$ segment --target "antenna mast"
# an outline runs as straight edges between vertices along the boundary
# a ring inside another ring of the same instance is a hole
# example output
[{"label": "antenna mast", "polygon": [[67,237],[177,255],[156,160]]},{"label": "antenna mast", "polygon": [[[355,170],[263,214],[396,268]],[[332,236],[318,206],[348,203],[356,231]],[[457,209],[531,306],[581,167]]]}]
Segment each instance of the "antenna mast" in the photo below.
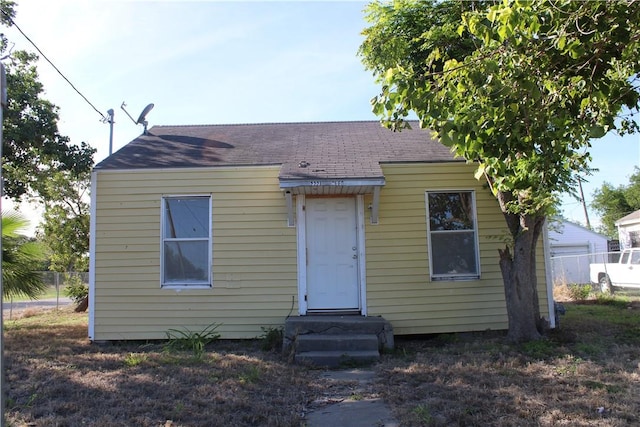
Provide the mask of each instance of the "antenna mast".
[{"label": "antenna mast", "polygon": [[140,114],[137,120],[134,120],[132,116],[128,112],[125,108],[126,106],[124,100],[121,105],[121,108],[131,120],[133,122],[136,124],[142,124],[144,128],[143,134],[147,136],[147,129],[148,121],[146,120],[146,116],[154,107],[153,103],[148,104],[143,110]]}]

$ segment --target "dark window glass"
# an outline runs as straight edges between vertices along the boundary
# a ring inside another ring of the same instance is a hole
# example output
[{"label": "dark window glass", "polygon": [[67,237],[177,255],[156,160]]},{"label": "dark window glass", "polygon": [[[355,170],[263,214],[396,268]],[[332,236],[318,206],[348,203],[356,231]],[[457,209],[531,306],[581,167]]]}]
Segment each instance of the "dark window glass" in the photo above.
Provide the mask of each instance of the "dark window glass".
[{"label": "dark window glass", "polygon": [[198,197],[172,197],[163,199],[163,206],[164,212],[162,256],[162,285],[175,286],[204,285],[211,285],[210,273],[211,255],[210,228],[211,224],[210,197],[196,196]]},{"label": "dark window glass", "polygon": [[477,243],[477,231],[475,225],[475,217],[473,203],[473,192],[427,192],[427,203],[430,239],[431,274],[433,279],[470,278],[477,278],[479,274]]}]

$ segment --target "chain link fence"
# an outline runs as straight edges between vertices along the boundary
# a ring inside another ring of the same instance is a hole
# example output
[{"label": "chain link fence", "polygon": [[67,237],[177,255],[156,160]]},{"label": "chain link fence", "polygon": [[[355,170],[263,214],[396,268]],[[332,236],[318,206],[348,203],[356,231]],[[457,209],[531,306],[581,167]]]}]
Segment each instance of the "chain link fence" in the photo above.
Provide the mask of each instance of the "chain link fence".
[{"label": "chain link fence", "polygon": [[590,264],[597,263],[614,263],[618,262],[620,256],[620,252],[604,252],[588,254],[555,256],[551,258],[551,268],[554,286],[576,284],[590,284]]},{"label": "chain link fence", "polygon": [[58,302],[62,297],[66,300],[67,296],[64,292],[64,288],[68,284],[76,283],[77,280],[87,286],[89,285],[89,272],[70,272],[62,273],[50,271],[43,271],[41,274],[45,283],[49,286],[49,290],[45,295],[49,298],[53,293]]},{"label": "chain link fence", "polygon": [[44,282],[50,287],[55,289],[58,294],[62,288],[63,289],[67,282],[68,281],[73,278],[79,278],[82,282],[88,286],[89,282],[89,272],[70,272],[62,273],[50,271],[43,271],[39,273],[41,274]]},{"label": "chain link fence", "polygon": [[15,301],[11,299],[3,301],[3,312],[7,311],[10,319],[14,309],[23,309],[34,306],[59,308],[60,306],[69,304],[70,300],[65,293],[64,289],[67,284],[77,280],[88,286],[89,282],[89,272],[73,272],[61,273],[49,271],[42,271],[40,273],[45,284],[47,284],[47,289],[43,295],[36,300],[21,300]]}]

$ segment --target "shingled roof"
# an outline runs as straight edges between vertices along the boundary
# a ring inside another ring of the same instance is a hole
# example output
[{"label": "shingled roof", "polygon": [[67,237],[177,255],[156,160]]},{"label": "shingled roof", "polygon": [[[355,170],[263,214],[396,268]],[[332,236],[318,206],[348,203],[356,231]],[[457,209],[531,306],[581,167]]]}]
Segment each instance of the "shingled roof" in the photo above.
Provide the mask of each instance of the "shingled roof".
[{"label": "shingled roof", "polygon": [[[265,165],[281,165],[280,180],[282,187],[290,186],[298,187],[302,181],[320,180],[326,183],[332,180],[350,180],[352,188],[363,179],[366,185],[377,185],[372,180],[385,181],[380,164],[404,162],[447,162],[456,161],[448,148],[431,138],[430,132],[416,128],[395,132],[382,127],[378,121],[360,121],[356,122],[333,122],[170,126],[155,126],[97,165],[95,170],[178,168]],[[314,181],[312,185],[324,185]]]}]

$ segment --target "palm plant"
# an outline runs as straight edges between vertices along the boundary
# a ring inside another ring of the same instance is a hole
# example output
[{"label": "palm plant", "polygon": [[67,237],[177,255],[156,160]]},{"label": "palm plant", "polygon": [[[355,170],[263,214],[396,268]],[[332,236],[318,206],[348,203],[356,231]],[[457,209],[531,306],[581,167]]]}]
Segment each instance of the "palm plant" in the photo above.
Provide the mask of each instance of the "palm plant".
[{"label": "palm plant", "polygon": [[39,265],[45,258],[45,251],[42,245],[23,236],[19,233],[28,226],[29,222],[19,214],[13,213],[2,213],[2,265],[3,297],[9,298],[17,296],[25,296],[32,299],[36,299],[46,291],[47,285],[37,271]]}]

